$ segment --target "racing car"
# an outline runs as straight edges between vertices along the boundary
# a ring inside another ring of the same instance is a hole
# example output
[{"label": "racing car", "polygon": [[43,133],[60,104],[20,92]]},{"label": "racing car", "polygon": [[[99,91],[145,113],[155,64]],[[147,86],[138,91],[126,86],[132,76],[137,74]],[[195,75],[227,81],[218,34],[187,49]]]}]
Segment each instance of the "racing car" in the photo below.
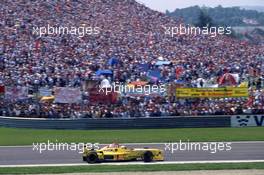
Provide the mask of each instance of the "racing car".
[{"label": "racing car", "polygon": [[125,146],[122,146],[118,144],[110,144],[110,145],[97,149],[90,149],[84,148],[83,157],[83,161],[85,161],[91,164],[109,161],[138,161],[140,160],[146,162],[159,161],[163,161],[164,159],[163,151],[159,149],[145,148],[129,148]]}]

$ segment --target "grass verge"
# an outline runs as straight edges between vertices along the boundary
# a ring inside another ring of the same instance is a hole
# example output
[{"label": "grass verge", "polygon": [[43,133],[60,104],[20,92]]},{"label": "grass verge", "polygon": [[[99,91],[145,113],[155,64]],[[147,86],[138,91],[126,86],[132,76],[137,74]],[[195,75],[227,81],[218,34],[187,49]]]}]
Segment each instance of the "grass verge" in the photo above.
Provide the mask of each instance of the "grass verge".
[{"label": "grass verge", "polygon": [[141,129],[119,130],[46,130],[26,129],[4,128],[0,128],[1,139],[0,140],[0,146],[6,146],[10,145],[14,146],[21,145],[32,145],[32,143],[41,142],[48,142],[46,141],[69,143],[75,142],[76,143],[80,142],[87,143],[111,143],[115,141],[122,143],[147,143],[154,142],[152,143],[163,142],[178,142],[179,140],[186,141],[198,141],[202,142],[211,141],[264,141],[264,127],[253,127],[251,128],[192,128],[170,129]]},{"label": "grass verge", "polygon": [[87,172],[91,173],[108,172],[134,172],[157,171],[180,171],[203,170],[228,170],[237,169],[235,170],[242,169],[264,169],[264,163],[228,163],[230,164],[224,163],[217,164],[176,164],[154,165],[122,165],[118,166],[114,165],[100,165],[88,166],[58,167],[32,167],[22,168],[18,167],[14,168],[0,168],[0,174],[42,174],[63,173],[83,173]]}]

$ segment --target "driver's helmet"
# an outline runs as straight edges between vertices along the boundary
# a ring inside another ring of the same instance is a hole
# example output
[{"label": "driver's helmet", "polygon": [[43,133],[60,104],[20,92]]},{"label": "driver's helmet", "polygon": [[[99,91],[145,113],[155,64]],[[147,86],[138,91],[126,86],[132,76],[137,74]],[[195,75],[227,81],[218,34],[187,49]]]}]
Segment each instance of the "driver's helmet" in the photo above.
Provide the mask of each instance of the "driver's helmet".
[{"label": "driver's helmet", "polygon": [[109,145],[109,148],[119,148],[119,144],[117,143],[113,143]]},{"label": "driver's helmet", "polygon": [[126,149],[128,148],[126,146],[122,146],[119,148]]}]

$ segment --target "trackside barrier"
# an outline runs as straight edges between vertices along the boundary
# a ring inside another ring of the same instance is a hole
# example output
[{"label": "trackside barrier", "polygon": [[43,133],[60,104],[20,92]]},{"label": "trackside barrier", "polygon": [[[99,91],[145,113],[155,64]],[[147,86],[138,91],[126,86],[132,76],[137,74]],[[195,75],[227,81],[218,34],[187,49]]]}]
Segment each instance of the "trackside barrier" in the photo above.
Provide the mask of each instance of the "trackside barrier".
[{"label": "trackside barrier", "polygon": [[192,117],[194,116],[186,117],[173,117],[151,118],[142,118],[120,119],[50,119],[28,118],[6,117],[0,117],[0,127],[28,128],[45,129],[124,129],[157,128],[182,128],[221,127],[264,127],[264,115],[235,115],[233,116],[210,116]]},{"label": "trackside barrier", "polygon": [[199,117],[171,117],[149,118],[141,118],[119,119],[71,119],[73,120],[67,119],[48,119],[26,118],[4,117],[0,117],[0,127],[28,128],[43,129],[127,129],[158,128],[190,128],[213,127],[230,127],[231,125],[230,116],[203,116]]}]

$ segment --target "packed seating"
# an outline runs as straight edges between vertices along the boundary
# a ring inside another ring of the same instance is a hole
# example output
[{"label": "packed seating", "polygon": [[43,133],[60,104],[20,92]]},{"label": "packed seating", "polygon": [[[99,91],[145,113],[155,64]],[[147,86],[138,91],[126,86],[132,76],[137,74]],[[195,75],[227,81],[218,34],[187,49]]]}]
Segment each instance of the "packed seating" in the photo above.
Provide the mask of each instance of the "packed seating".
[{"label": "packed seating", "polygon": [[[61,1],[57,0],[51,1],[47,0],[43,1],[27,0],[16,1],[2,0],[0,8],[0,85],[29,87],[31,94],[36,94],[41,87],[53,88],[58,87],[66,87],[81,88],[84,82],[91,80],[98,80],[102,77],[95,74],[99,70],[111,70],[113,74],[107,77],[111,83],[116,82],[127,83],[140,80],[147,81],[152,84],[167,84],[181,82],[183,87],[196,87],[195,81],[200,78],[216,84],[219,77],[226,73],[237,74],[240,79],[237,85],[244,81],[248,82],[254,98],[249,106],[249,98],[191,99],[184,99],[170,98],[166,96],[158,97],[145,96],[136,98],[126,97],[119,98],[116,104],[89,104],[89,100],[78,104],[62,104],[47,102],[43,103],[33,98],[14,100],[6,99],[3,94],[0,103],[0,115],[5,116],[38,117],[67,118],[81,118],[85,117],[100,118],[118,117],[122,118],[133,117],[196,115],[225,115],[249,113],[263,113],[264,107],[263,77],[264,73],[264,45],[251,45],[245,41],[241,41],[228,36],[220,36],[212,37],[204,35],[178,35],[171,37],[165,34],[164,26],[174,27],[182,24],[181,19],[177,20],[171,18],[162,13],[154,11],[133,0],[83,0]],[[57,36],[47,35],[39,37],[32,32],[34,27],[44,27],[48,25],[54,26],[91,26],[100,28],[100,33],[96,35],[90,35],[79,37],[70,34]],[[160,76],[156,79],[149,78],[146,71],[140,70],[139,65],[149,65],[148,70],[159,70]],[[170,61],[170,64],[159,66],[154,65],[160,60]],[[115,58],[117,63],[109,64],[110,58]]]}]

